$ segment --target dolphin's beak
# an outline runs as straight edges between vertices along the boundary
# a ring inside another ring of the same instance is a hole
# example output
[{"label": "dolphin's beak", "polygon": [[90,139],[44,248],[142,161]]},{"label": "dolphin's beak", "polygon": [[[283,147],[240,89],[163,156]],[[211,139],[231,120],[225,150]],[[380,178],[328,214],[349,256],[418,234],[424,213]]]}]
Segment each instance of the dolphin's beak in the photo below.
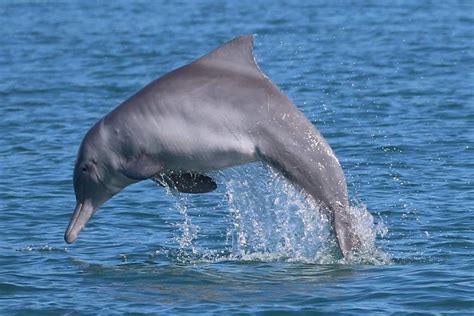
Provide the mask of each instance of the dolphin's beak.
[{"label": "dolphin's beak", "polygon": [[88,221],[92,216],[94,212],[94,210],[90,203],[77,203],[64,237],[65,241],[69,244],[74,242],[80,232],[85,226]]}]

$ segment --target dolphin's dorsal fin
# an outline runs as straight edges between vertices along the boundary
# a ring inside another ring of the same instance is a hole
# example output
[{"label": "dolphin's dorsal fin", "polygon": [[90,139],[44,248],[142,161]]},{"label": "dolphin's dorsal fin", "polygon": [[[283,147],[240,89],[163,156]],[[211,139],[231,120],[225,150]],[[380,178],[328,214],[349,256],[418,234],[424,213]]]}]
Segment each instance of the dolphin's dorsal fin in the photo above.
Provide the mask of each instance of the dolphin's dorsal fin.
[{"label": "dolphin's dorsal fin", "polygon": [[196,63],[209,65],[218,64],[222,64],[238,66],[240,68],[258,69],[253,54],[253,35],[247,35],[238,37],[229,42],[228,42],[207,54],[197,60]]}]

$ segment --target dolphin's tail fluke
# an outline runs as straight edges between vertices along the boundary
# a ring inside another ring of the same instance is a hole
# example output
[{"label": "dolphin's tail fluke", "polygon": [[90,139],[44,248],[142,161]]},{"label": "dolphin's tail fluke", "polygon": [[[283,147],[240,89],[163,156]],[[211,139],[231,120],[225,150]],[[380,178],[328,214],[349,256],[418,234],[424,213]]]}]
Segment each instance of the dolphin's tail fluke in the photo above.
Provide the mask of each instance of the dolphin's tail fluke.
[{"label": "dolphin's tail fluke", "polygon": [[340,209],[332,210],[331,212],[334,219],[333,221],[333,225],[338,244],[344,257],[346,257],[352,252],[358,249],[362,246],[361,241],[358,235],[357,236],[356,228],[352,222],[349,213],[349,205],[344,209]]}]

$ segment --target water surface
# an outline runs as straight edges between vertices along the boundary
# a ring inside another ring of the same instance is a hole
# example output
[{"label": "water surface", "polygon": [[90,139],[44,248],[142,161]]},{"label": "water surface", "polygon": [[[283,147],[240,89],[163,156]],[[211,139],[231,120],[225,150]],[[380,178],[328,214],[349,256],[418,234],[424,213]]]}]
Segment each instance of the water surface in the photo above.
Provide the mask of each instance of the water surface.
[{"label": "water surface", "polygon": [[[337,3],[288,1],[276,4],[256,1],[230,2],[57,2],[52,3],[4,1],[0,4],[0,129],[0,228],[0,314],[142,314],[318,312],[322,314],[470,314],[474,313],[474,186],[474,83],[474,7],[471,1],[421,2],[398,1],[392,4],[371,2]],[[71,172],[82,136],[95,122],[146,83],[186,63],[240,34],[256,34],[256,58],[263,70],[317,126],[334,149],[346,173],[354,209],[365,220],[360,224],[375,247],[361,258],[347,262],[340,258],[327,224],[311,210],[311,204],[272,171],[258,164],[215,173],[220,188],[211,194],[194,196],[174,196],[150,182],[135,184],[107,203],[88,225],[74,245],[66,246],[62,237],[75,204]]]}]

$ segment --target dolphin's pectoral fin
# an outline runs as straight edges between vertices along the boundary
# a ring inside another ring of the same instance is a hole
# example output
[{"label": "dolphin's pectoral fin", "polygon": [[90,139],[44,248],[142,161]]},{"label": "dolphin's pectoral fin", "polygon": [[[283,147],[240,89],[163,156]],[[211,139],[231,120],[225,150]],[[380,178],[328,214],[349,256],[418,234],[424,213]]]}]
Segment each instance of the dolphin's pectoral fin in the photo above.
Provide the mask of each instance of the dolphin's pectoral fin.
[{"label": "dolphin's pectoral fin", "polygon": [[165,174],[161,174],[155,175],[152,179],[153,181],[162,186],[167,186],[177,190],[178,191],[184,193],[191,193],[195,194],[202,193],[206,193],[214,191],[217,187],[216,182],[209,176],[196,173],[187,172],[181,173],[173,172]]},{"label": "dolphin's pectoral fin", "polygon": [[143,154],[126,163],[122,172],[129,178],[140,181],[143,180],[148,179],[159,173],[163,168],[162,164],[155,159],[145,154]]}]

